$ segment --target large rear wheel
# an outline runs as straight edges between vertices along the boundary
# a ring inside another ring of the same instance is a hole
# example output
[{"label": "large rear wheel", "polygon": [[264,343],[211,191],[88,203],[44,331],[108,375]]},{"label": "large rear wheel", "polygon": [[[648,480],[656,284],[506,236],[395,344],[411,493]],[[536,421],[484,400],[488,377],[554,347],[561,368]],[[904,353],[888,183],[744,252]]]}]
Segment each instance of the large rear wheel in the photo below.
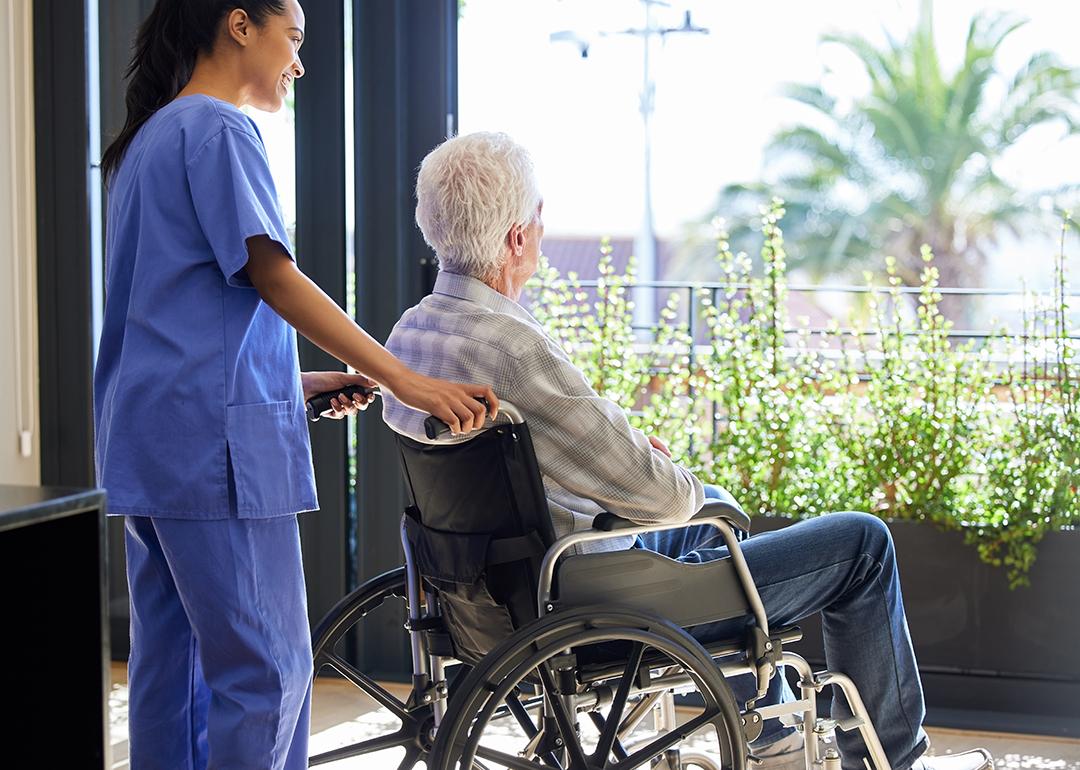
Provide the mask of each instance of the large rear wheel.
[{"label": "large rear wheel", "polygon": [[[429,770],[463,770],[479,760],[487,765],[526,770],[557,768],[564,770],[622,770],[654,766],[680,768],[700,762],[699,740],[692,737],[703,731],[712,733],[711,750],[721,768],[745,770],[746,749],[737,706],[729,687],[706,651],[684,630],[664,620],[632,611],[592,607],[556,612],[521,629],[485,657],[457,687],[428,759]],[[644,733],[641,727],[660,694],[671,689],[697,691],[704,705],[693,713]],[[529,707],[520,707],[524,695]]]}]

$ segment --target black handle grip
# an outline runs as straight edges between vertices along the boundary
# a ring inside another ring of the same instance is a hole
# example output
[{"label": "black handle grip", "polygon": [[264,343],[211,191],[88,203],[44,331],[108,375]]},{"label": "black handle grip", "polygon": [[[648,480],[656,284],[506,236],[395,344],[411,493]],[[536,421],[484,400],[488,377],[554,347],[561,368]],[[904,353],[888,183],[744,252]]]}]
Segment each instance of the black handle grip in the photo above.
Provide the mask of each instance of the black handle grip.
[{"label": "black handle grip", "polygon": [[[424,421],[425,434],[429,440],[434,440],[443,436],[451,432],[449,425],[434,415],[427,417]],[[487,399],[478,398],[476,400],[483,404],[488,409]],[[490,417],[490,408],[488,414]]]},{"label": "black handle grip", "polygon": [[442,436],[450,432],[450,427],[442,420],[434,416],[429,416],[424,421],[425,433],[428,439],[433,440]]},{"label": "black handle grip", "polygon": [[379,394],[377,389],[359,385],[350,385],[341,389],[328,391],[317,394],[306,401],[306,409],[309,420],[313,422],[318,421],[321,415],[331,408],[331,399],[339,395],[351,400],[354,395],[369,397],[374,394]]}]

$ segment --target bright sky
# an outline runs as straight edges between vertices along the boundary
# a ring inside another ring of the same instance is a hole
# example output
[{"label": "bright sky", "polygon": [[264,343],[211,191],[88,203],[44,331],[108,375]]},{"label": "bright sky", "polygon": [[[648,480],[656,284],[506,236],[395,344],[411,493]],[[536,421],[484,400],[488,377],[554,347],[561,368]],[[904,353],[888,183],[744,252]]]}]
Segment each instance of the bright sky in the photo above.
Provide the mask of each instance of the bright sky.
[{"label": "bright sky", "polygon": [[[643,26],[644,10],[640,0],[467,0],[459,26],[459,131],[500,130],[508,132],[532,151],[545,193],[545,221],[549,234],[634,234],[639,227],[642,203],[642,131],[638,100],[642,79],[642,42],[636,37],[595,33]],[[811,3],[783,0],[761,3],[671,0],[671,8],[654,8],[655,18],[666,26],[681,26],[683,10],[691,10],[694,24],[709,28],[709,35],[677,34],[653,46],[652,70],[657,92],[653,139],[653,194],[656,231],[662,237],[678,236],[686,222],[705,216],[719,187],[731,182],[755,180],[761,172],[763,146],[777,128],[799,117],[799,107],[778,96],[778,84],[787,81],[816,82],[824,74],[839,93],[857,94],[866,86],[851,55],[835,46],[819,46],[819,37],[826,31],[855,31],[882,39],[882,27],[902,38],[918,16],[917,0],[821,0]],[[935,29],[945,71],[951,73],[961,59],[968,23],[974,14],[989,9],[1014,11],[1031,20],[1003,46],[998,64],[1009,77],[1038,48],[1058,52],[1069,64],[1080,64],[1075,33],[1080,27],[1080,3],[1057,0],[939,0],[935,9]],[[1063,141],[1062,129],[1039,130],[1017,146],[998,171],[1032,191],[1075,180],[1080,163],[1080,136]],[[593,38],[586,60],[572,43],[551,43],[549,33],[569,29]]]},{"label": "bright sky", "polygon": [[[637,0],[467,0],[459,27],[459,131],[505,130],[531,149],[544,181],[546,223],[558,232],[635,232],[640,218],[642,174],[642,132],[638,98],[642,79],[641,39],[624,35],[596,36],[596,32],[643,26],[644,11]],[[694,24],[710,29],[710,35],[671,35],[665,45],[654,44],[652,68],[656,89],[653,150],[655,217],[659,234],[674,234],[685,221],[704,212],[722,183],[753,179],[761,170],[761,150],[772,132],[798,115],[793,105],[776,94],[782,81],[815,81],[830,67],[832,84],[841,92],[856,93],[863,87],[858,68],[844,51],[817,43],[823,31],[844,30],[879,36],[883,26],[901,36],[917,16],[917,2],[889,0],[822,0],[815,2],[734,3],[711,0],[672,0],[672,7],[654,9],[656,18],[670,27],[681,24],[683,10],[692,10]],[[970,17],[987,7],[1021,12],[1032,21],[1009,40],[999,61],[1010,75],[1036,48],[1049,48],[1077,64],[1075,31],[1080,27],[1080,4],[1050,0],[988,3],[971,0],[937,2],[935,28],[947,72],[958,65]],[[1048,131],[1017,153],[1037,162],[1010,162],[1009,175],[1032,188],[1075,177],[1080,141],[1061,142],[1061,131]],[[568,29],[592,36],[589,59],[581,58],[572,43],[551,43],[550,32]]]},{"label": "bright sky", "polygon": [[[643,195],[642,127],[638,109],[642,78],[641,38],[598,33],[643,26],[644,10],[640,0],[466,0],[459,26],[459,131],[505,130],[532,151],[545,193],[545,221],[549,234],[632,235],[639,229]],[[654,8],[655,19],[666,26],[681,26],[683,10],[691,10],[694,24],[710,29],[709,35],[678,34],[652,46],[652,73],[657,90],[653,123],[653,195],[656,232],[662,237],[678,237],[686,223],[707,215],[718,189],[731,182],[755,180],[761,172],[763,146],[776,129],[800,117],[800,107],[778,96],[778,85],[786,81],[816,82],[823,74],[834,91],[855,95],[865,88],[858,66],[845,51],[817,43],[826,31],[855,31],[882,39],[882,28],[901,38],[917,18],[918,0],[821,0],[811,3],[783,0],[757,4],[714,0],[671,0],[671,8]],[[1070,65],[1080,64],[1075,30],[1080,29],[1080,3],[1070,0],[937,0],[934,24],[944,67],[950,73],[959,63],[969,20],[982,9],[1006,10],[1024,15],[1031,22],[1011,36],[1002,50],[998,66],[1009,76],[1039,48],[1058,52]],[[1076,181],[1080,162],[1080,137],[1065,138],[1057,127],[1031,132],[1000,165],[998,172],[1031,191]],[[1047,284],[1053,247],[1051,232],[1002,242],[986,285],[1013,285],[1023,277],[1034,287]],[[290,114],[284,110],[275,115],[253,114],[262,129],[287,217],[295,210],[293,128]],[[573,43],[550,41],[550,33],[569,29],[591,38],[589,59],[582,59]]]}]

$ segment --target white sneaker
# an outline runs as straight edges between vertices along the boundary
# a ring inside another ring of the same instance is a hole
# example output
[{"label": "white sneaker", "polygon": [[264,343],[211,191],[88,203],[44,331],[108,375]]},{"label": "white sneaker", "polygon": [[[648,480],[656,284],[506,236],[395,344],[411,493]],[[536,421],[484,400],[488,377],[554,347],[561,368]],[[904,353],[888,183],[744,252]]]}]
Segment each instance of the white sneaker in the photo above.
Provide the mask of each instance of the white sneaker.
[{"label": "white sneaker", "polygon": [[993,758],[989,750],[977,748],[959,753],[920,757],[912,766],[911,770],[990,770],[993,766]]}]

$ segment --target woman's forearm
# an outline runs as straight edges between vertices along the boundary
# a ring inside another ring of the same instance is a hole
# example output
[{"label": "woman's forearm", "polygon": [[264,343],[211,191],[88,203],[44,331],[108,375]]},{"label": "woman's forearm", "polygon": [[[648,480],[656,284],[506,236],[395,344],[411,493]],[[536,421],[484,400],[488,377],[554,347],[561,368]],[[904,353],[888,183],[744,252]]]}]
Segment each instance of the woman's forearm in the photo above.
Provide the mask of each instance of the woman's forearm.
[{"label": "woman's forearm", "polygon": [[377,341],[356,324],[343,310],[297,267],[275,242],[264,235],[248,239],[249,262],[246,269],[249,279],[264,301],[301,334],[320,348],[391,390],[407,369]]},{"label": "woman's forearm", "polygon": [[249,279],[264,301],[299,332],[325,351],[351,366],[391,392],[403,403],[419,411],[431,414],[446,422],[454,433],[466,433],[484,424],[485,415],[496,416],[499,399],[489,386],[446,382],[417,374],[408,368],[365,332],[315,284],[302,273],[281,246],[264,235],[247,239],[249,259],[245,268]]}]

